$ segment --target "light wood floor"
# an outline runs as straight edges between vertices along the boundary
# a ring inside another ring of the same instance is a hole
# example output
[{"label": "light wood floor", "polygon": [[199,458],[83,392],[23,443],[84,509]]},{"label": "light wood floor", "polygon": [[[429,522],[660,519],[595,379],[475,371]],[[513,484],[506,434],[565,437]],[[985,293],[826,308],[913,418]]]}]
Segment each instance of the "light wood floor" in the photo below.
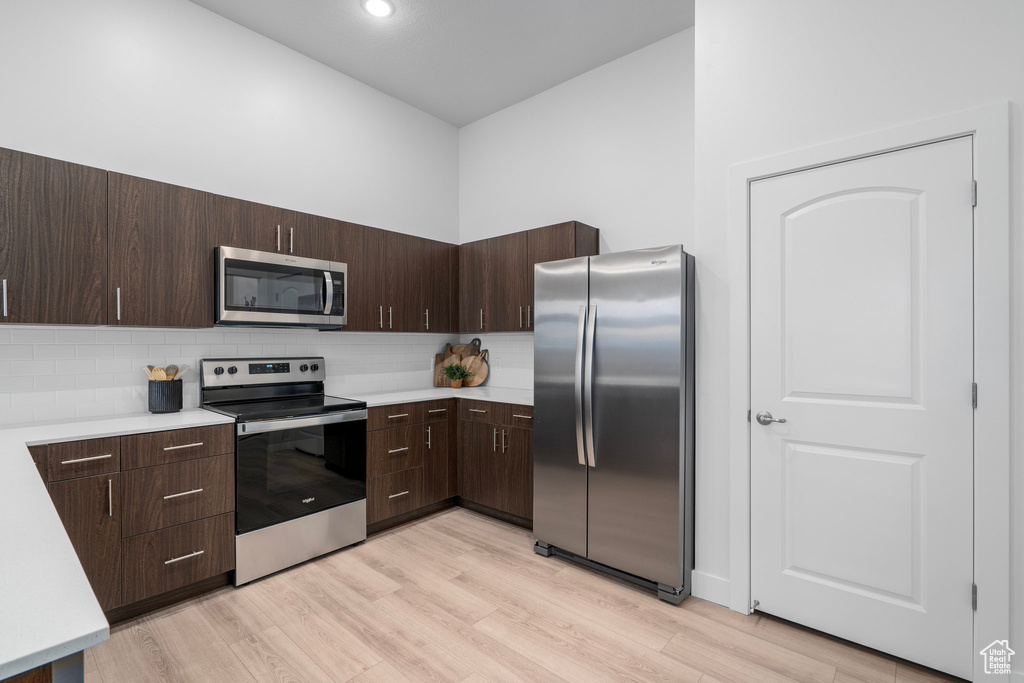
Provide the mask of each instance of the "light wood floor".
[{"label": "light wood floor", "polygon": [[913,682],[954,680],[905,662],[766,616],[745,616],[692,597],[677,608],[657,600],[654,595],[559,559],[534,555],[530,533],[457,507],[372,538],[365,543],[237,589],[229,588],[114,627],[109,642],[86,653],[86,680],[95,683],[158,681],[352,681],[359,683],[402,681],[655,681],[728,681]]}]

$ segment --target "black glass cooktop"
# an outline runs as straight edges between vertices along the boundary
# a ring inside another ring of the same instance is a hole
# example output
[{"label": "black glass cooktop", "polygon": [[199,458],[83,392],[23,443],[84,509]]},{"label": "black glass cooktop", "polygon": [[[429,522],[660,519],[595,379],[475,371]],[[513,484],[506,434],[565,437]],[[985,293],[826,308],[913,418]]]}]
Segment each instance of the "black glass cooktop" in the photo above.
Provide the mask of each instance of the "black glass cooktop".
[{"label": "black glass cooktop", "polygon": [[366,409],[366,402],[338,397],[320,395],[314,396],[287,398],[280,398],[233,403],[207,404],[205,408],[236,418],[236,422],[246,422],[262,420],[281,419],[296,417],[308,417],[350,410]]}]

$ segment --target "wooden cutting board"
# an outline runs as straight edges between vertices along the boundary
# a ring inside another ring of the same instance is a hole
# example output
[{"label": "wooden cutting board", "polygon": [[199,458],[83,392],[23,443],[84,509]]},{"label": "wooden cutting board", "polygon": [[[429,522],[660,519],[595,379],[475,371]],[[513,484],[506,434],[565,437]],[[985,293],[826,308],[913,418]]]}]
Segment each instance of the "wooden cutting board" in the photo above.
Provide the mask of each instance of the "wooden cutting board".
[{"label": "wooden cutting board", "polygon": [[481,340],[478,338],[474,338],[470,343],[453,346],[449,344],[447,348],[450,349],[453,354],[457,354],[465,358],[471,356],[475,356],[480,354]]},{"label": "wooden cutting board", "polygon": [[447,355],[444,353],[435,355],[434,387],[452,387],[451,382],[448,378],[444,376],[442,371],[445,366],[461,363],[462,358],[459,354]]},{"label": "wooden cutting board", "polygon": [[475,387],[481,385],[487,378],[489,371],[489,367],[486,360],[488,355],[488,350],[482,350],[479,355],[470,356],[462,359],[461,364],[470,372],[474,373],[474,376],[464,381],[463,386],[468,387]]}]

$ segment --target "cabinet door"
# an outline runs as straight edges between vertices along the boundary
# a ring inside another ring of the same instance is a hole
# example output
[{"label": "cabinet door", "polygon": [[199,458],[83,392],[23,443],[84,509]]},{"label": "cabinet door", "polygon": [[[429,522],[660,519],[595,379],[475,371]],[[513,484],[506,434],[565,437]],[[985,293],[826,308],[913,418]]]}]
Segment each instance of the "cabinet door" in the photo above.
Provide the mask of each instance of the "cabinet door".
[{"label": "cabinet door", "polygon": [[121,605],[121,500],[120,475],[115,473],[48,484],[49,493],[99,602],[104,611]]},{"label": "cabinet door", "polygon": [[425,443],[423,504],[428,505],[450,497],[448,477],[449,473],[450,451],[449,424],[448,419],[423,424],[424,439]]},{"label": "cabinet door", "polygon": [[525,274],[527,288],[526,301],[527,309],[525,329],[533,331],[533,320],[535,311],[534,290],[534,268],[535,264],[571,258],[576,256],[574,223],[570,222],[527,231],[527,239],[528,255]]},{"label": "cabinet door", "polygon": [[424,313],[426,305],[426,279],[428,269],[426,263],[425,240],[413,236],[387,231],[384,238],[385,248],[384,268],[385,272],[384,329],[388,331],[405,332],[424,332]]},{"label": "cabinet door", "polygon": [[327,258],[324,254],[324,246],[320,241],[320,219],[304,213],[256,203],[248,203],[248,215],[247,227],[254,249],[311,258]]},{"label": "cabinet door", "polygon": [[501,509],[514,515],[529,519],[533,518],[533,447],[532,443],[533,431],[529,429],[503,427],[504,441],[504,470],[500,482],[502,497]]},{"label": "cabinet door", "polygon": [[110,173],[108,185],[108,270],[107,323],[113,325],[171,327],[211,327],[213,323],[214,296],[213,251],[216,234],[211,228],[211,194],[126,175]]},{"label": "cabinet door", "polygon": [[419,330],[428,332],[448,333],[456,331],[452,305],[454,297],[453,287],[457,285],[453,280],[453,254],[456,246],[431,240],[423,240],[423,251],[424,265],[423,280],[425,300],[423,325]]},{"label": "cabinet door", "polygon": [[459,255],[460,331],[464,333],[477,333],[491,330],[491,326],[488,322],[489,316],[487,309],[492,289],[492,275],[488,270],[489,239],[461,245]]},{"label": "cabinet door", "polygon": [[526,232],[520,232],[488,240],[487,254],[488,268],[494,281],[491,289],[487,308],[491,312],[492,322],[487,331],[492,332],[513,331],[525,331],[528,300],[529,302],[527,275],[528,241]]},{"label": "cabinet door", "polygon": [[0,149],[0,278],[3,282],[0,294],[0,322],[19,323],[100,325],[106,321],[104,302],[107,263],[106,214],[106,171],[4,149]]},{"label": "cabinet door", "polygon": [[502,498],[499,487],[501,471],[500,444],[498,444],[501,427],[486,423],[461,422],[462,437],[460,445],[461,455],[459,468],[460,482],[459,496],[467,500],[496,509],[502,505]]},{"label": "cabinet door", "polygon": [[347,311],[348,319],[346,329],[352,331],[380,331],[383,318],[384,260],[384,231],[361,225],[330,219],[320,219],[321,243],[324,247],[322,258],[347,264],[348,281],[347,286]]}]

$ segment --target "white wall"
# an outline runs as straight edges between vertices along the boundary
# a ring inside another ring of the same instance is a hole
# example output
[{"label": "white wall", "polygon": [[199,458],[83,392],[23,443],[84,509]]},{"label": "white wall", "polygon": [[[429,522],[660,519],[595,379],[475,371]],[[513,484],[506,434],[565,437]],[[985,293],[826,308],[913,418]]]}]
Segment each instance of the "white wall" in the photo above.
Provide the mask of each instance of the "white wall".
[{"label": "white wall", "polygon": [[0,146],[260,202],[452,242],[458,242],[458,132],[454,127],[184,0],[0,0]]},{"label": "white wall", "polygon": [[729,340],[728,300],[731,278],[726,230],[726,178],[729,165],[1002,100],[1013,101],[1011,141],[1012,221],[1012,414],[1018,418],[1012,429],[1013,573],[1011,642],[1020,653],[1024,638],[1024,464],[1020,402],[1024,381],[1020,343],[1024,314],[1020,314],[1022,251],[1020,232],[1024,193],[1021,184],[1024,143],[1021,132],[1024,85],[1019,66],[1024,64],[1024,3],[1005,0],[871,0],[823,3],[817,0],[698,0],[696,54],[696,208],[698,277],[701,284],[698,372],[699,403],[698,449],[705,467],[700,475],[714,498],[698,528],[700,562],[709,571],[728,578],[728,435],[725,428],[730,420],[745,420],[745,415],[728,415]]},{"label": "white wall", "polygon": [[609,63],[460,129],[459,202],[461,241],[466,242],[569,220],[580,220],[601,230],[601,251],[618,251],[676,243],[693,246],[693,54],[694,32],[691,28]]}]

